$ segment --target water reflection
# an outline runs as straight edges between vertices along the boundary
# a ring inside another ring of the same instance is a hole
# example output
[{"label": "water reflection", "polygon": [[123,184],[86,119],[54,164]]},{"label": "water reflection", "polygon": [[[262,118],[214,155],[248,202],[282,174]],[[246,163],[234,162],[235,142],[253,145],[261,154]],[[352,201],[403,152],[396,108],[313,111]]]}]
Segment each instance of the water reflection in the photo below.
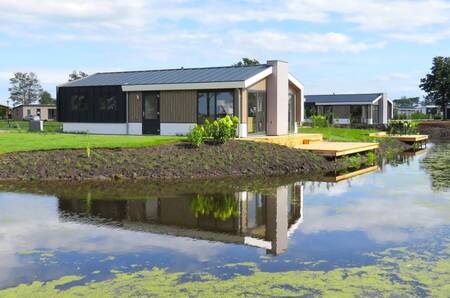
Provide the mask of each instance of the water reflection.
[{"label": "water reflection", "polygon": [[234,193],[204,194],[182,194],[161,198],[156,197],[136,200],[112,199],[93,200],[89,193],[85,199],[58,197],[58,208],[61,220],[93,224],[112,225],[126,230],[141,231],[229,243],[235,243],[248,245],[266,249],[267,253],[277,255],[286,251],[288,243],[288,236],[296,229],[303,219],[303,187],[301,183],[295,183],[264,192],[243,191]]}]

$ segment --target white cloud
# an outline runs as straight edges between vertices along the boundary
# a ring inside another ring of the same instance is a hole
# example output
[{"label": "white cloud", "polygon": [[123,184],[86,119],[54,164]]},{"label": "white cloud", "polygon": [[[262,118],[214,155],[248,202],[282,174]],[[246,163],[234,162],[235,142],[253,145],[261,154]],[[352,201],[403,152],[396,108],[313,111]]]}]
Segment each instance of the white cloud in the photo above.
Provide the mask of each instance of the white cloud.
[{"label": "white cloud", "polygon": [[[316,23],[343,22],[353,24],[356,29],[375,32],[388,38],[418,42],[435,42],[445,38],[449,38],[448,29],[450,25],[450,2],[441,0],[403,0],[399,1],[379,0],[343,0],[255,1],[227,2],[219,1],[202,1],[194,2],[175,0],[155,0],[151,1],[137,0],[120,1],[102,0],[91,1],[83,0],[56,1],[52,0],[32,0],[26,1],[0,0],[0,27],[10,27],[32,35],[41,28],[53,29],[55,38],[71,40],[79,38],[98,40],[120,36],[133,34],[144,39],[152,33],[162,33],[184,30],[182,21],[186,20],[195,24],[201,24],[203,33],[214,29],[220,32],[226,32],[244,22],[254,22],[256,27],[266,22],[303,21]],[[370,45],[355,42],[351,47],[350,52],[363,50]],[[347,42],[341,40],[344,36],[326,36],[325,43],[331,39],[332,43]],[[313,35],[309,37],[321,41],[322,36],[317,37]],[[75,34],[69,34],[66,30],[75,31]]]},{"label": "white cloud", "polygon": [[332,51],[346,53],[344,52],[356,53],[375,48],[383,48],[386,43],[382,42],[371,43],[369,42],[356,42],[350,37],[344,34],[334,32],[330,32],[321,34],[317,33],[286,33],[274,31],[269,31],[247,32],[240,31],[232,33],[233,44],[238,44],[242,46],[239,48],[248,51],[259,51],[261,50],[275,52],[289,52],[293,53],[300,52],[318,52],[322,53]]}]

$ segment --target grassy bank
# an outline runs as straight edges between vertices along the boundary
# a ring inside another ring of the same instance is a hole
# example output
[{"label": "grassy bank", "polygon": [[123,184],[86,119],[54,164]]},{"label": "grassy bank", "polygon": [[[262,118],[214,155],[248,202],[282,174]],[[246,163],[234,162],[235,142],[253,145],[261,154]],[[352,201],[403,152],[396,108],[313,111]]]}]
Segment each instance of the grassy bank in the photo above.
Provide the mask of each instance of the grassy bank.
[{"label": "grassy bank", "polygon": [[[12,121],[0,120],[0,130],[17,131],[28,131],[29,127],[29,122],[27,121]],[[44,131],[47,132],[58,132],[62,131],[62,124],[61,122],[51,121],[44,121]]]},{"label": "grassy bank", "polygon": [[327,127],[323,128],[319,127],[303,127],[299,129],[299,133],[319,133],[323,135],[324,139],[328,141],[351,142],[372,142],[377,141],[373,137],[369,137],[369,133],[376,132],[378,131],[374,129],[363,129],[343,128]]},{"label": "grassy bank", "polygon": [[100,149],[91,149],[88,155],[87,149],[75,150],[61,150],[22,152],[3,154],[0,158],[0,180],[84,180],[95,179],[99,180],[110,179],[155,179],[229,177],[264,175],[269,176],[289,174],[313,174],[318,175],[333,171],[335,167],[334,163],[308,152],[273,144],[236,141],[231,141],[222,145],[205,144],[199,148],[194,148],[183,142],[140,148]]},{"label": "grassy bank", "polygon": [[77,134],[45,133],[5,132],[7,133],[0,133],[0,153],[16,152],[61,149],[86,149],[87,147],[94,148],[132,148],[153,146],[163,144],[175,142],[182,140],[182,137],[172,136],[111,136],[99,135]]}]

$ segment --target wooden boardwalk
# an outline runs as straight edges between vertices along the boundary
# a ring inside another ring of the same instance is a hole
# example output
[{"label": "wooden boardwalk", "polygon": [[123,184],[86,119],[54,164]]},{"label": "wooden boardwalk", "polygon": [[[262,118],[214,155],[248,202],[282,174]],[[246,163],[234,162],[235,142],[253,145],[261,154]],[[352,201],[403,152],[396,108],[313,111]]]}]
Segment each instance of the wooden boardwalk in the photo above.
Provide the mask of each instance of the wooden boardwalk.
[{"label": "wooden boardwalk", "polygon": [[280,136],[255,136],[239,139],[245,141],[249,141],[271,143],[286,146],[292,148],[303,150],[310,151],[323,156],[332,157],[336,157],[363,152],[372,151],[379,148],[379,143],[345,142],[329,142],[323,141],[323,137],[322,134],[312,133],[300,133],[298,134],[292,134]]},{"label": "wooden boardwalk", "polygon": [[390,135],[385,132],[380,132],[376,133],[372,133],[368,135],[372,137],[384,138],[388,138],[397,139],[403,142],[408,143],[422,143],[427,141],[429,137],[427,136],[429,135]]},{"label": "wooden boardwalk", "polygon": [[314,143],[298,145],[294,148],[310,151],[317,154],[324,156],[331,157],[336,157],[375,150],[380,147],[378,143],[367,143],[345,142],[314,142]]},{"label": "wooden boardwalk", "polygon": [[323,138],[322,134],[314,133],[300,133],[296,134],[292,134],[279,136],[264,136],[266,135],[258,136],[253,136],[245,138],[239,140],[259,142],[271,143],[285,146],[289,147],[294,148],[298,145],[307,144],[314,142],[322,142]]}]

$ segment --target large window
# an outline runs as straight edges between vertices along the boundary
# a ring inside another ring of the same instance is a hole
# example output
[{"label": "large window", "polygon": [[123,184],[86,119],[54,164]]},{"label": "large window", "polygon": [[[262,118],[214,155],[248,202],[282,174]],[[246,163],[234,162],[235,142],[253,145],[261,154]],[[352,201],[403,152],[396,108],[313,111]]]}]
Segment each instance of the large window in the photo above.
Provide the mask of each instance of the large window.
[{"label": "large window", "polygon": [[208,92],[204,92],[198,92],[198,123],[204,123],[205,119],[214,120],[223,117],[227,115],[234,116],[234,91],[212,91]]},{"label": "large window", "polygon": [[105,123],[122,123],[126,121],[126,97],[120,86],[93,86],[91,87],[61,87],[58,89],[57,102],[57,111],[56,115],[60,121],[65,122]]}]

